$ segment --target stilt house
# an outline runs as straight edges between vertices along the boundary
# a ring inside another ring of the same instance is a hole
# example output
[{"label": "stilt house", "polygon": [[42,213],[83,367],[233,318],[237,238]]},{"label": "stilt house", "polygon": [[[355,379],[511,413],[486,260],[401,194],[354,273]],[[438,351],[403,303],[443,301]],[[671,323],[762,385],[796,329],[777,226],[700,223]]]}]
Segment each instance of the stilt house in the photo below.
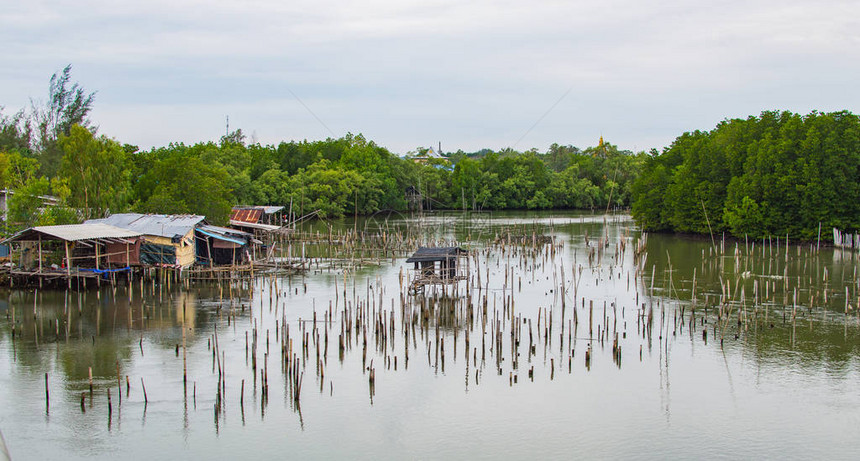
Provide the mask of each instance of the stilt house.
[{"label": "stilt house", "polygon": [[204,221],[204,217],[197,215],[171,215],[128,213],[113,214],[106,218],[88,220],[84,224],[99,223],[106,224],[137,232],[144,236],[137,249],[137,261],[131,261],[132,264],[183,267],[194,265],[196,254],[195,247],[195,228]]},{"label": "stilt house", "polygon": [[[455,284],[461,280],[465,280],[468,269],[468,251],[458,247],[421,247],[405,262],[414,264],[410,280],[410,287],[413,292],[422,292],[426,285],[444,285]],[[465,260],[466,269],[462,267],[461,260]]]},{"label": "stilt house", "polygon": [[14,246],[12,275],[18,276],[54,278],[68,278],[70,285],[72,277],[94,277],[98,274],[111,272],[115,270],[129,270],[127,262],[139,244],[141,233],[101,223],[46,226],[36,226],[19,232],[2,242]]}]

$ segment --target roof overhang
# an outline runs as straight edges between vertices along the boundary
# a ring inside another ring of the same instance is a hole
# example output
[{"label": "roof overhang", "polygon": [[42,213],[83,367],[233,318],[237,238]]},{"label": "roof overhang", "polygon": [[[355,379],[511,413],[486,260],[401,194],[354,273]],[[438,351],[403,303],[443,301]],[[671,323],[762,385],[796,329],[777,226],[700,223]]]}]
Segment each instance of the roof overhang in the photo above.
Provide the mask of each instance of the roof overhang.
[{"label": "roof overhang", "polygon": [[102,223],[47,226],[38,226],[26,229],[15,234],[1,243],[8,243],[20,241],[54,240],[72,242],[88,240],[103,240],[109,242],[115,242],[130,238],[139,237],[141,233]]},{"label": "roof overhang", "polygon": [[231,220],[230,224],[235,227],[240,227],[261,230],[268,232],[272,232],[277,230],[281,228],[280,226],[263,224],[261,223],[253,223],[236,220]]}]

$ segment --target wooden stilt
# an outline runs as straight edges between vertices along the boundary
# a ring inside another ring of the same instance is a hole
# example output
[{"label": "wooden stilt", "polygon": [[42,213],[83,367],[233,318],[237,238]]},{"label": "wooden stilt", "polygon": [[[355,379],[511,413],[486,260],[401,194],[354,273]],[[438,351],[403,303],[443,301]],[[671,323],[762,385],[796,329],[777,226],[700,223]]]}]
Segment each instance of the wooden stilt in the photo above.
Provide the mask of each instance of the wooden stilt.
[{"label": "wooden stilt", "polygon": [[70,254],[69,245],[68,241],[64,241],[65,250],[66,256],[66,264],[68,284],[70,290],[72,285],[71,280],[71,259]]}]

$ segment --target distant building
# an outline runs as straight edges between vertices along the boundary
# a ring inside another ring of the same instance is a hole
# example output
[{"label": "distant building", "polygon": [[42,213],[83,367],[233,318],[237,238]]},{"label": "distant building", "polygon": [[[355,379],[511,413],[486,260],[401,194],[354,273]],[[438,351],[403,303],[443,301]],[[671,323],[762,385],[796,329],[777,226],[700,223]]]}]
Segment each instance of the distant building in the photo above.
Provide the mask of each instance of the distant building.
[{"label": "distant building", "polygon": [[439,143],[438,151],[431,147],[425,151],[427,152],[417,153],[409,157],[413,162],[422,164],[426,164],[432,159],[444,160],[446,158],[442,156],[441,143]]},{"label": "distant building", "polygon": [[[9,211],[8,203],[9,199],[15,192],[12,190],[4,188],[5,189],[0,189],[0,217],[2,217],[2,223],[5,229],[8,224],[8,209]],[[38,196],[42,201],[43,205],[43,209],[52,206],[57,206],[60,202],[59,198],[52,196]],[[0,245],[0,259],[9,258],[11,250],[9,245]]]},{"label": "distant building", "polygon": [[[2,219],[4,223],[8,223],[8,202],[10,197],[15,194],[15,191],[5,188],[0,190],[0,211],[2,211]],[[44,195],[37,198],[42,199],[43,207],[55,206],[60,204],[60,198],[53,196]]]}]

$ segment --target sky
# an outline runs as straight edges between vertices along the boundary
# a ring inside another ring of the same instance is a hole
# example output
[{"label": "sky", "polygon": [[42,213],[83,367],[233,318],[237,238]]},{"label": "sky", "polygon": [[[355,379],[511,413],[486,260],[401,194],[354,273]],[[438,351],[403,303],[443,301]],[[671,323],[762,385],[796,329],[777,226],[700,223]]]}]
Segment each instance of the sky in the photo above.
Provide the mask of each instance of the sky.
[{"label": "sky", "polygon": [[217,140],[227,131],[241,128],[251,141],[267,144],[360,134],[398,154],[440,144],[444,152],[506,149],[546,151],[553,142],[583,148],[596,145],[600,136],[624,150],[662,149],[685,131],[709,130],[722,120],[760,114],[764,110],[816,111],[860,111],[860,1],[588,1],[313,0],[188,1],[184,0],[80,0],[74,1],[0,0],[0,103],[6,115],[46,99],[50,76],[71,63],[73,80],[97,94],[91,118],[101,134],[147,149],[175,142],[193,143]]}]

